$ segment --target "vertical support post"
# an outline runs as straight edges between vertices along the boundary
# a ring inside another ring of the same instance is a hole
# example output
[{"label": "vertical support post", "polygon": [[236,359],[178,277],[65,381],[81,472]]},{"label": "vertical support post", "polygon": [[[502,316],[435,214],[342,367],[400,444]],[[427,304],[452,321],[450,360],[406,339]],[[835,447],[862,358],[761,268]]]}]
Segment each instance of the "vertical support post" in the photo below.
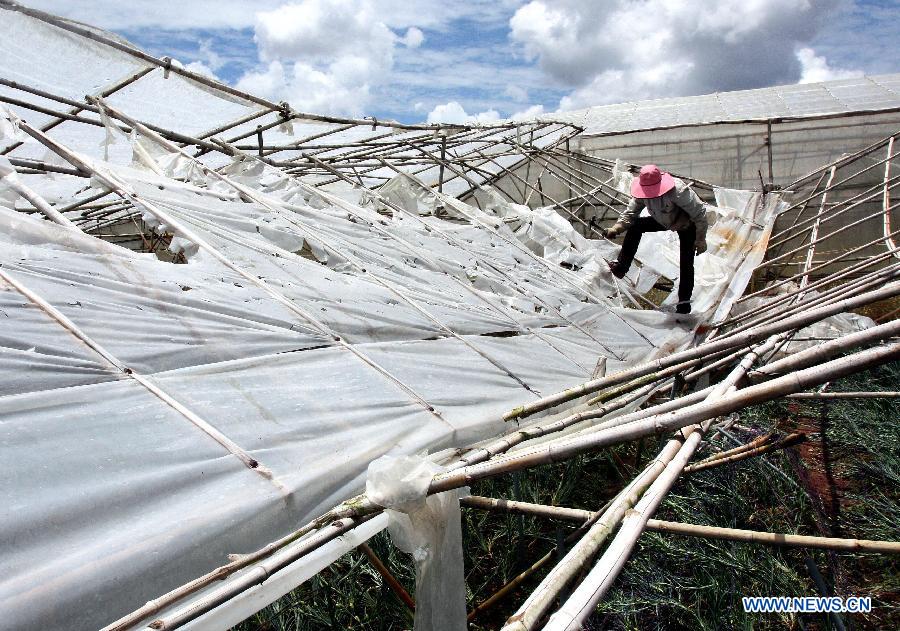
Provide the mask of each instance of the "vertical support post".
[{"label": "vertical support post", "polygon": [[257,125],[256,130],[257,139],[258,145],[258,154],[261,159],[264,155],[263,146],[263,136],[262,125]]},{"label": "vertical support post", "polygon": [[[883,232],[888,250],[896,250],[896,246],[892,237],[891,218],[890,191],[889,181],[890,177],[891,162],[894,156],[893,151],[894,139],[893,135],[888,142],[887,153],[887,157],[885,162],[884,181],[883,206],[884,211],[883,222]],[[894,252],[894,258],[900,258],[900,254]]]},{"label": "vertical support post", "polygon": [[768,164],[768,179],[769,189],[772,190],[774,186],[773,164],[772,133],[772,122],[770,118],[767,122],[767,131],[766,140]]},{"label": "vertical support post", "polygon": [[444,177],[445,168],[444,163],[446,159],[447,138],[446,135],[443,135],[441,143],[441,149],[440,158],[439,175],[438,192],[442,193]]},{"label": "vertical support post", "polygon": [[[526,168],[525,181],[530,183],[531,162],[533,162],[528,155],[523,150],[523,154],[526,158]],[[530,150],[534,145],[534,129],[532,125],[530,130],[528,146]],[[524,195],[522,203],[527,206],[531,192],[530,190]]]}]

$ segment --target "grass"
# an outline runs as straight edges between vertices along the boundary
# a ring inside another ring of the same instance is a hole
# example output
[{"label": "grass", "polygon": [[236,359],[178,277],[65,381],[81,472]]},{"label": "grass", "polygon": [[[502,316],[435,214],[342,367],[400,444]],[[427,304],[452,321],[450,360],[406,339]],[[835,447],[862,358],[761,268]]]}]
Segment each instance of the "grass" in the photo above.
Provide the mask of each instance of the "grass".
[{"label": "grass", "polygon": [[[775,429],[787,433],[802,424],[815,430],[805,451],[798,448],[704,471],[681,479],[656,514],[657,518],[728,527],[889,540],[900,540],[900,436],[896,400],[844,400],[826,402],[777,402],[743,410],[739,423],[763,432]],[[810,558],[837,595],[871,595],[874,611],[869,615],[846,615],[843,620],[849,629],[900,629],[900,574],[897,561],[886,556],[841,554],[646,533],[619,579],[589,622],[589,629],[832,629],[823,615],[743,614],[741,595],[818,595],[806,563]],[[354,551],[308,582],[238,626],[239,631],[273,631],[352,628],[380,630],[412,628],[412,617],[361,553]],[[590,509],[598,508],[657,451],[662,441],[648,441],[643,445],[625,445],[563,463],[479,483],[471,489],[474,494]],[[480,602],[551,549],[572,530],[574,526],[541,519],[463,509],[463,531],[469,608]],[[900,361],[831,385],[831,390],[897,390],[900,383]],[[545,569],[471,624],[473,631],[499,628],[542,578]],[[409,592],[414,593],[414,573],[410,557],[394,549],[383,532],[369,543]],[[709,436],[710,443],[724,449],[733,446],[720,436]]]}]

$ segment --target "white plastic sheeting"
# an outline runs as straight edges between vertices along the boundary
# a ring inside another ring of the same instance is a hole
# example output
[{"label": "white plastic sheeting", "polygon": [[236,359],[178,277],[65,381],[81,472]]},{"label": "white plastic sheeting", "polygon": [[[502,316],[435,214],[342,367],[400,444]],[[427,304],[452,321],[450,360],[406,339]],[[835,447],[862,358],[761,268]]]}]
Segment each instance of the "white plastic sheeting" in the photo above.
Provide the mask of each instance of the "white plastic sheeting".
[{"label": "white plastic sheeting", "polygon": [[[584,239],[553,211],[509,204],[489,194],[483,211],[431,191],[417,177],[396,177],[381,192],[409,212],[394,212],[367,191],[344,188],[340,197],[311,187],[250,159],[227,165],[221,156],[202,158],[260,195],[246,202],[227,183],[207,178],[190,160],[97,126],[67,121],[47,133],[95,162],[146,203],[142,218],[161,233],[175,232],[171,249],[184,254],[188,264],[170,264],[16,211],[13,191],[0,191],[0,450],[8,473],[0,478],[0,609],[4,626],[17,629],[96,628],[225,561],[227,554],[253,551],[363,489],[368,463],[386,454],[401,455],[462,447],[507,432],[500,415],[513,406],[586,380],[603,357],[609,372],[690,345],[696,328],[716,310],[727,309],[761,258],[776,202],[762,209],[752,194],[721,191],[711,235],[720,234],[722,246],[699,258],[697,301],[706,313],[687,318],[623,307],[630,293],[645,291],[659,274],[673,276],[668,241],[637,258],[644,263],[637,289],[611,278],[602,259],[614,256],[617,245]],[[12,11],[3,10],[0,75],[77,100],[148,69],[143,61]],[[258,107],[157,68],[107,99],[111,106],[161,126],[198,134],[258,111]],[[269,580],[278,585],[248,593],[241,607],[275,597],[357,540],[350,537]],[[98,179],[31,175],[21,177],[54,202],[95,193]],[[294,123],[293,129],[266,130],[266,141],[282,143],[316,134],[317,125]],[[11,155],[59,162],[32,141]],[[38,127],[51,118],[18,106],[14,112]],[[271,113],[236,128],[236,134],[279,116]],[[65,106],[31,95],[27,99],[58,111]],[[0,94],[21,98],[21,91],[2,87]],[[386,133],[352,129],[360,138]]]},{"label": "white plastic sheeting", "polygon": [[680,125],[694,125],[713,122],[744,121],[750,119],[786,118],[893,109],[900,107],[900,96],[897,91],[900,81],[900,73],[834,80],[825,82],[788,85],[694,96],[666,98],[599,106],[547,116],[551,118],[571,121],[583,127],[586,135],[623,132]]},{"label": "white plastic sheeting", "polygon": [[384,456],[369,464],[365,493],[371,500],[388,509],[389,529],[392,540],[397,547],[413,556],[416,568],[415,614],[414,631],[462,631],[466,630],[466,590],[464,576],[459,489],[427,496],[428,488],[433,477],[445,469],[424,458],[412,456],[391,457]]},{"label": "white plastic sheeting", "polygon": [[[793,354],[819,345],[828,340],[861,331],[876,325],[874,320],[866,316],[855,313],[849,312],[831,316],[799,330],[789,338],[789,341],[778,348],[773,358],[785,357]],[[752,297],[736,305],[730,315],[736,316],[752,312],[766,305],[772,299],[767,297]],[[812,300],[819,296],[818,292],[810,290],[803,300]],[[799,289],[793,283],[782,287],[784,292]],[[783,303],[785,308],[793,303]]]},{"label": "white plastic sheeting", "polygon": [[[483,212],[421,188],[407,177],[395,185],[467,218],[465,224],[413,213],[379,214],[241,161],[228,170],[232,177],[261,191],[263,203],[243,203],[219,181],[203,189],[144,171],[97,163],[234,264],[232,269],[203,248],[189,248],[189,264],[175,265],[113,246],[70,229],[0,208],[0,269],[11,282],[0,282],[0,437],[0,447],[10,472],[0,483],[5,501],[0,606],[12,628],[87,628],[100,626],[181,583],[222,563],[226,554],[253,550],[361,490],[367,464],[384,454],[407,454],[463,446],[507,431],[500,414],[515,405],[585,380],[603,355],[610,371],[690,344],[698,319],[622,308],[600,258],[616,246],[584,240],[552,213],[496,203]],[[716,221],[746,226],[726,263],[739,274],[721,273],[702,292],[717,306],[734,278],[756,266],[768,211],[736,193],[745,202]]]}]

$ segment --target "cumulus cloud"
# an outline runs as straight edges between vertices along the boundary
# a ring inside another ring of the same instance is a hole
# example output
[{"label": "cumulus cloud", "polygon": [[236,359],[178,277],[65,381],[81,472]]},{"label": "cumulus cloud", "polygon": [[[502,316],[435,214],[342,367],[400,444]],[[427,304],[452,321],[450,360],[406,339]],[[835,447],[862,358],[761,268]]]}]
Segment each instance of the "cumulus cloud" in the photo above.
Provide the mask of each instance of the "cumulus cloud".
[{"label": "cumulus cloud", "polygon": [[559,102],[563,110],[619,101],[715,92],[799,81],[804,68],[796,52],[813,38],[839,0],[721,0],[715,3],[683,2],[672,0],[612,0],[602,3],[585,0],[533,0],[517,10],[510,21],[510,36],[528,59],[535,61],[556,84],[574,89]]},{"label": "cumulus cloud", "polygon": [[393,67],[395,46],[400,42],[410,48],[420,45],[425,37],[419,29],[409,28],[403,38],[399,36],[380,19],[380,13],[369,0],[304,0],[298,3],[283,5],[274,10],[257,13],[255,37],[262,66],[243,75],[238,82],[238,87],[277,100],[286,100],[299,110],[357,116],[362,114],[369,102],[373,88],[386,81]]},{"label": "cumulus cloud", "polygon": [[331,65],[327,71],[322,71],[309,64],[298,62],[287,64],[272,60],[264,70],[246,74],[238,83],[238,88],[273,100],[288,100],[295,109],[315,113],[332,113],[359,116],[362,111],[362,105],[370,99],[370,88],[368,83],[356,83],[351,78],[366,75],[365,60],[347,58]]},{"label": "cumulus cloud", "polygon": [[427,123],[477,124],[494,122],[500,120],[500,115],[498,111],[492,109],[474,114],[468,114],[460,103],[456,101],[452,101],[437,106],[428,114]]},{"label": "cumulus cloud", "polygon": [[801,65],[801,75],[799,83],[812,83],[863,76],[863,72],[859,70],[844,69],[831,67],[825,57],[817,55],[813,49],[809,48],[802,48],[797,51],[797,57]]}]

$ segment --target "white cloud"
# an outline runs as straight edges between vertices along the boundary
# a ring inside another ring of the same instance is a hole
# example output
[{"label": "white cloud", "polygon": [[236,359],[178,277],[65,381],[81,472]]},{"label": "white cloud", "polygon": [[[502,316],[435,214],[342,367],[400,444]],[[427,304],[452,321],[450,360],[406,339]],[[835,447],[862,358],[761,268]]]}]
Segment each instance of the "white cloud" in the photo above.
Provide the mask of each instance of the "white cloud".
[{"label": "white cloud", "polygon": [[508,83],[504,90],[504,94],[515,102],[528,102],[528,91],[523,86]]},{"label": "white cloud", "polygon": [[410,27],[401,41],[408,48],[414,49],[419,47],[424,42],[425,38],[423,32],[418,28],[414,27]]},{"label": "white cloud", "polygon": [[468,114],[460,103],[456,101],[452,101],[445,104],[438,105],[428,114],[427,123],[479,124],[495,122],[500,120],[500,113],[492,109],[474,114]]},{"label": "white cloud", "polygon": [[[256,22],[256,14],[261,11],[273,11],[288,3],[284,0],[164,0],[124,2],[120,0],[93,0],[89,3],[69,0],[27,0],[24,4],[32,8],[75,19],[106,29],[164,28],[178,30],[201,28],[207,29],[230,28],[237,29],[252,28]],[[468,0],[463,3],[455,3],[444,0],[377,0],[378,19],[392,28],[403,29],[411,27],[442,29],[454,19],[473,19],[482,22],[506,22],[509,13],[522,3],[518,0]]]},{"label": "white cloud", "polygon": [[863,76],[863,72],[859,70],[852,70],[836,68],[831,67],[824,56],[817,56],[812,48],[801,48],[796,53],[802,69],[799,83],[812,83]]},{"label": "white cloud", "polygon": [[278,61],[272,61],[262,71],[245,74],[236,85],[240,89],[275,101],[287,99],[296,110],[314,113],[337,113],[358,116],[362,113],[361,105],[369,100],[370,89],[367,83],[354,83],[350,78],[363,72],[358,68],[354,69],[352,60],[345,59],[341,62],[351,68],[344,75],[338,70],[332,73],[321,71],[305,63],[297,62],[286,65]]},{"label": "white cloud", "polygon": [[[872,72],[896,72],[896,55],[886,54],[896,47],[898,9],[854,0],[719,0],[712,2],[669,0],[470,0],[466,2],[390,0],[157,0],[153,2],[22,0],[33,7],[106,28],[119,30],[156,54],[174,55],[199,72],[215,74],[274,100],[289,100],[296,109],[357,116],[373,109],[398,115],[421,116],[437,103],[462,103],[475,112],[532,113],[533,103],[542,102],[546,111],[615,102],[750,88],[776,84],[851,76],[855,67]],[[255,30],[254,43],[246,32]]]},{"label": "white cloud", "polygon": [[297,59],[327,61],[351,53],[363,55],[367,53],[381,62],[391,54],[396,36],[379,17],[373,5],[366,0],[304,0],[297,3],[283,5],[274,10],[256,13],[255,39],[259,47],[261,58],[266,61],[277,59]]},{"label": "white cloud", "polygon": [[798,81],[803,69],[795,51],[811,40],[839,0],[720,0],[714,3],[667,0],[611,0],[601,3],[590,0],[533,0],[517,10],[510,21],[511,36],[528,59],[535,60],[556,85],[572,87],[572,92],[559,103],[562,110],[606,103],[751,88]]},{"label": "white cloud", "polygon": [[511,115],[509,119],[516,121],[523,121],[532,120],[545,113],[544,105],[538,104],[537,105],[533,105],[521,111],[516,112]]},{"label": "white cloud", "polygon": [[255,0],[251,3],[244,0],[155,0],[151,2],[123,2],[119,0],[93,0],[89,3],[73,2],[69,0],[28,0],[25,4],[30,7],[82,21],[101,28],[114,29],[157,28],[182,29],[203,28],[207,29],[226,28],[245,28],[253,26],[257,11],[271,9],[283,4],[283,0]]},{"label": "white cloud", "polygon": [[[304,0],[298,3],[284,5],[274,10],[257,14],[255,37],[263,65],[239,78],[238,87],[277,100],[288,100],[293,107],[303,111],[360,116],[368,105],[373,86],[385,82],[393,67],[395,45],[402,40],[379,18],[380,14],[369,0]],[[421,31],[409,29],[406,38],[409,45],[424,40]]]}]

